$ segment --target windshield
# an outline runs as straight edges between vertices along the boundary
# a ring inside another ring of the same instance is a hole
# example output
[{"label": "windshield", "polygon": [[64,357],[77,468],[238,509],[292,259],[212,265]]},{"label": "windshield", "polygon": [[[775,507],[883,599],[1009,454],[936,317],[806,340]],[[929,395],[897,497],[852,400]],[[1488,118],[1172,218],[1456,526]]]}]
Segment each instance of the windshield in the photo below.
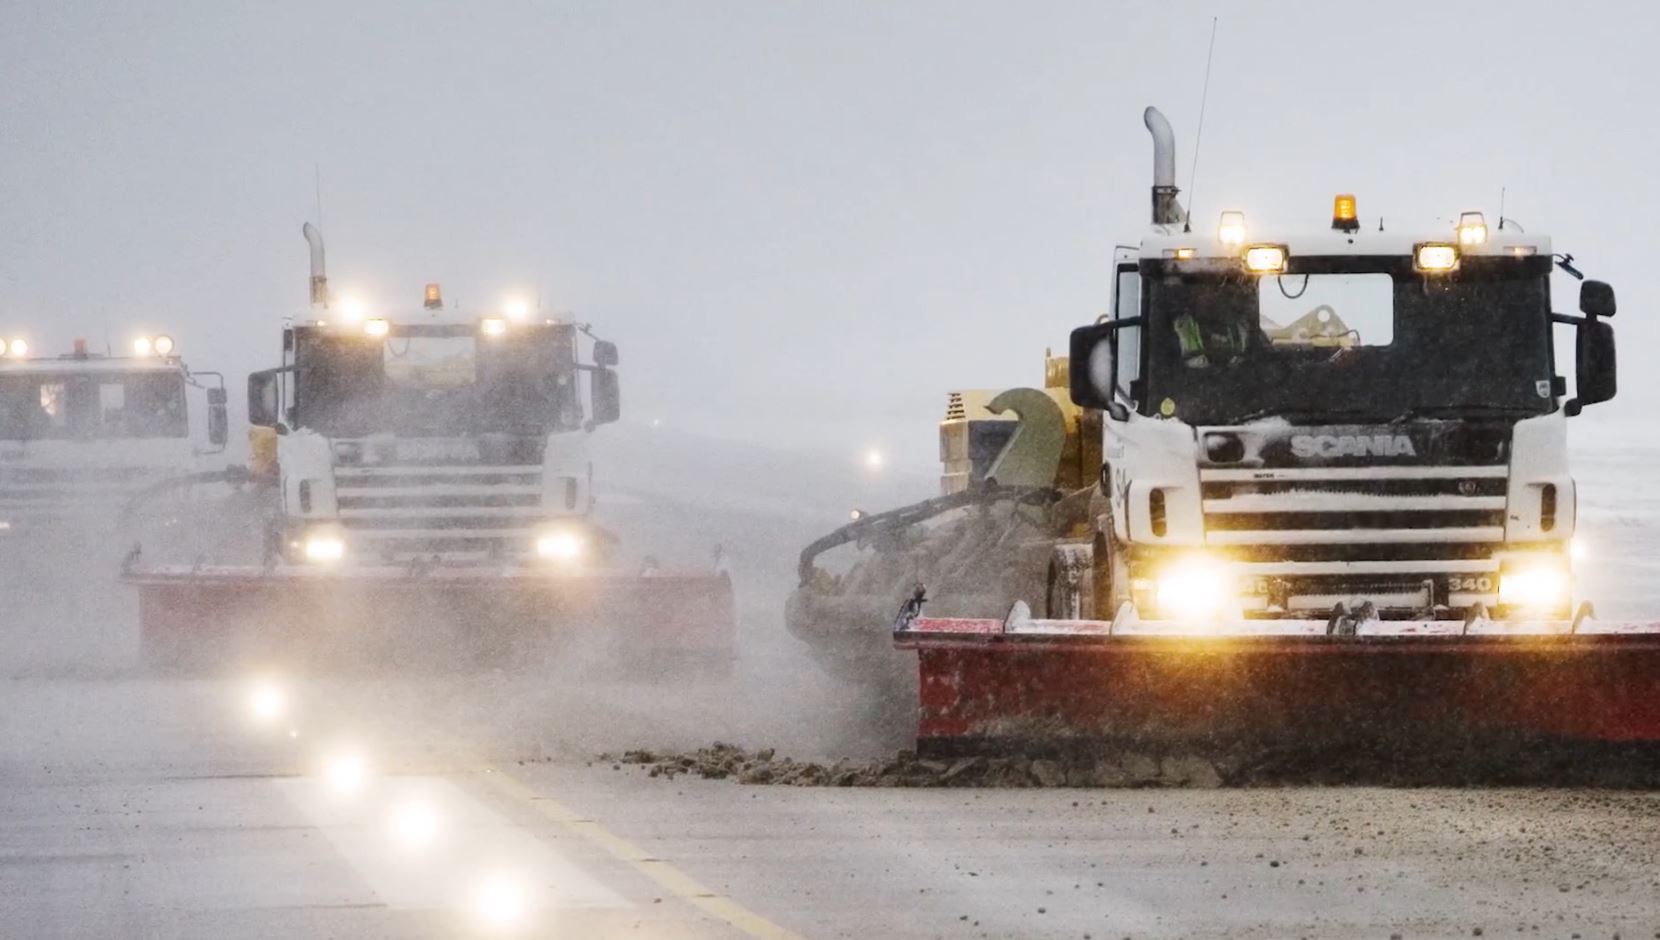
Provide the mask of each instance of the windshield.
[{"label": "windshield", "polygon": [[535,434],[579,428],[583,416],[577,392],[573,334],[568,327],[524,328],[504,337],[483,337],[451,328],[401,329],[384,339],[306,329],[296,330],[296,385],[294,414],[299,424],[332,436],[364,436],[377,433],[436,436],[457,436],[486,432]]},{"label": "windshield", "polygon": [[0,440],[53,439],[109,439],[183,437],[188,433],[183,375],[178,372],[95,373],[58,372],[0,375]]},{"label": "windshield", "polygon": [[1425,278],[1402,259],[1316,259],[1304,269],[1269,277],[1210,275],[1145,278],[1149,339],[1145,410],[1201,424],[1222,424],[1275,414],[1382,420],[1413,414],[1544,413],[1553,407],[1548,288],[1545,272],[1534,265],[1492,265],[1446,278]]}]

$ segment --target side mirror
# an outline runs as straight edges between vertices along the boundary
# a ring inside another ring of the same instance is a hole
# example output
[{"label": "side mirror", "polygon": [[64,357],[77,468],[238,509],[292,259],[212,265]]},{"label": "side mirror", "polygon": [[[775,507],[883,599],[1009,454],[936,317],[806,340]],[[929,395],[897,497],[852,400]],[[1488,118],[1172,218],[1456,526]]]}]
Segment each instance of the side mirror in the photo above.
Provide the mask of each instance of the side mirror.
[{"label": "side mirror", "polygon": [[227,394],[223,388],[209,388],[207,392],[208,414],[208,439],[210,444],[220,447],[226,446],[228,438]]},{"label": "side mirror", "polygon": [[601,368],[590,372],[592,409],[590,426],[615,422],[620,418],[620,386],[617,373],[607,368]]},{"label": "side mirror", "polygon": [[1571,416],[1579,414],[1584,406],[1604,402],[1615,397],[1617,388],[1615,335],[1612,326],[1593,317],[1579,326],[1576,342],[1576,397],[1565,404],[1565,412]]},{"label": "side mirror", "polygon": [[275,427],[279,426],[278,401],[278,370],[266,370],[250,374],[248,378],[248,418],[250,425],[258,427]]},{"label": "side mirror", "polygon": [[1119,322],[1107,322],[1075,329],[1071,332],[1069,350],[1069,392],[1074,403],[1084,408],[1108,411],[1115,419],[1122,420],[1127,415],[1122,404],[1113,398],[1115,345]]},{"label": "side mirror", "polygon": [[1597,280],[1586,280],[1581,283],[1579,309],[1589,317],[1611,317],[1615,315],[1616,309],[1615,295],[1612,287],[1608,283]]},{"label": "side mirror", "polygon": [[617,346],[613,342],[600,340],[596,340],[593,346],[593,358],[595,365],[606,368],[618,365],[619,359]]}]

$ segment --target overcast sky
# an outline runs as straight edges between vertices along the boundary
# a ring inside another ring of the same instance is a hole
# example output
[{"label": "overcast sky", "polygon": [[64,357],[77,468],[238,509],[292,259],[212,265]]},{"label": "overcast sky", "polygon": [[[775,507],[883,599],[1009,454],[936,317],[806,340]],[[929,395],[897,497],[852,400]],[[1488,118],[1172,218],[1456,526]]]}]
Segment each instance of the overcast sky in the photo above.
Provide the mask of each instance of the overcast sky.
[{"label": "overcast sky", "polygon": [[[1444,227],[1462,209],[1505,210],[1620,292],[1624,395],[1603,416],[1640,415],[1657,402],[1642,352],[1660,337],[1652,262],[1660,189],[1655,176],[1655,6],[1541,3],[1350,5],[1337,4],[873,3],[22,3],[0,6],[0,331],[30,335],[38,349],[165,328],[195,366],[240,374],[276,363],[281,316],[303,310],[307,270],[300,223],[316,219],[313,167],[320,165],[332,282],[381,303],[414,304],[426,279],[470,307],[537,290],[550,309],[573,311],[622,345],[627,413],[687,429],[848,454],[878,443],[919,467],[935,458],[934,426],[949,388],[1039,383],[1042,353],[1105,307],[1112,245],[1142,236],[1152,157],[1140,109],[1157,103],[1177,126],[1181,185],[1187,189],[1212,13],[1221,14],[1194,204],[1196,221],[1238,207],[1255,223],[1325,226],[1334,192],[1356,192],[1363,218]],[[1558,279],[1557,310],[1573,309],[1572,283]]]}]

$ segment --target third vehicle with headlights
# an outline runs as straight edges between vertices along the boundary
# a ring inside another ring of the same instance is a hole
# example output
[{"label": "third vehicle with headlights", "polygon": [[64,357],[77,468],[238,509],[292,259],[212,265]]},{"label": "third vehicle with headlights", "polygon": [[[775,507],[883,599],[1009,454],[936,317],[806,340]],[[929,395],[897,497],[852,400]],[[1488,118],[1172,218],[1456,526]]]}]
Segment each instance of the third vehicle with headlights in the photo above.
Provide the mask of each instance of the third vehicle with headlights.
[{"label": "third vehicle with headlights", "polygon": [[617,348],[577,322],[542,315],[519,303],[471,316],[445,306],[438,284],[427,285],[422,305],[407,311],[381,311],[329,298],[319,234],[306,226],[313,249],[312,310],[282,329],[282,365],[250,376],[251,477],[266,487],[261,563],[135,570],[147,644],[175,653],[231,624],[255,646],[300,651],[299,639],[322,645],[371,643],[395,656],[453,640],[458,650],[501,652],[577,634],[627,661],[725,665],[732,655],[732,594],[726,573],[715,570],[618,570],[613,539],[597,520],[586,435],[620,416]]},{"label": "third vehicle with headlights", "polygon": [[227,432],[224,386],[220,373],[191,371],[167,335],[136,337],[122,354],[89,352],[86,341],[77,339],[69,353],[40,356],[24,335],[0,337],[0,531],[20,533],[85,529],[95,532],[113,531],[129,501],[149,487],[221,466]]}]

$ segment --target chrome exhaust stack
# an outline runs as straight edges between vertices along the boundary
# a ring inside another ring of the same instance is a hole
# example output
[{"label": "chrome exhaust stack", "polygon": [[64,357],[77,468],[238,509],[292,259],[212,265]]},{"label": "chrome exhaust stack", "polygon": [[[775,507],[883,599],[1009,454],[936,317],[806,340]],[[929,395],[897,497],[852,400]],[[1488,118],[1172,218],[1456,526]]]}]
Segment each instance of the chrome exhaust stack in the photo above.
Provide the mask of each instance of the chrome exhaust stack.
[{"label": "chrome exhaust stack", "polygon": [[1144,113],[1144,122],[1153,139],[1154,147],[1154,183],[1152,189],[1152,222],[1156,225],[1167,225],[1185,222],[1188,216],[1176,198],[1179,191],[1176,185],[1175,146],[1174,132],[1168,120],[1156,107],[1148,106]]},{"label": "chrome exhaust stack", "polygon": [[314,307],[327,307],[329,300],[325,267],[325,259],[323,239],[320,230],[308,222],[303,225],[303,234],[310,248],[310,304]]}]

